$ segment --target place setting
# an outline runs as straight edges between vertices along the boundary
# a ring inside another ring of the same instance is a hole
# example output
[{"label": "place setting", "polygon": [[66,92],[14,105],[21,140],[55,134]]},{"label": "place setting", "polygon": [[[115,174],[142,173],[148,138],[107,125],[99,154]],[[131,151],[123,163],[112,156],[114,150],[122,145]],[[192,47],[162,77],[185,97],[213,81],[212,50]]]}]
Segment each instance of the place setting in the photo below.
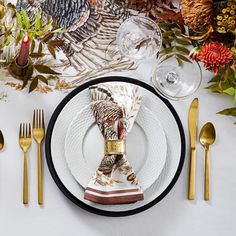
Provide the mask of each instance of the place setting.
[{"label": "place setting", "polygon": [[[180,186],[186,190],[185,200],[196,200],[196,171],[198,164],[198,154],[204,156],[204,196],[197,197],[208,202],[214,194],[211,188],[211,150],[218,139],[218,132],[213,122],[199,116],[199,110],[204,107],[204,100],[196,95],[204,78],[203,72],[207,70],[213,73],[207,89],[215,93],[226,95],[236,98],[235,63],[235,13],[236,5],[235,1],[189,1],[185,0],[175,3],[171,1],[100,1],[34,1],[20,0],[15,3],[0,3],[0,21],[5,30],[1,47],[1,57],[2,69],[6,75],[3,84],[23,94],[31,93],[46,94],[52,92],[65,92],[62,101],[58,101],[49,120],[45,122],[46,109],[36,109],[32,111],[31,123],[19,121],[18,142],[22,157],[22,204],[29,204],[28,162],[32,141],[37,145],[34,152],[37,169],[37,186],[38,196],[37,203],[41,206],[47,204],[47,196],[50,192],[44,192],[44,180],[43,163],[46,162],[51,176],[61,193],[78,207],[95,214],[104,216],[119,217],[137,214],[161,203],[172,190],[180,177],[184,164],[188,166],[188,185]],[[144,63],[148,64],[147,71],[152,75],[144,80],[136,78],[135,74]],[[174,107],[176,103],[182,104],[188,127],[183,127],[184,122]],[[235,116],[235,107],[220,110],[220,115]],[[5,146],[6,142],[0,126],[0,156]],[[128,70],[133,76],[124,76]],[[199,127],[200,122],[204,122],[203,127]]]},{"label": "place setting", "polygon": [[[152,206],[167,194],[176,181],[180,173],[183,164],[185,151],[185,140],[182,126],[177,114],[171,105],[157,94],[153,88],[146,84],[132,79],[119,77],[103,77],[85,84],[82,91],[80,86],[64,99],[53,115],[48,127],[46,142],[46,152],[48,165],[52,175],[58,186],[68,198],[81,207],[98,214],[117,216],[133,214]],[[122,123],[117,122],[116,126],[111,131],[108,122],[114,123],[109,119],[118,119],[119,113],[122,106],[126,109],[122,113],[127,116],[121,116]],[[104,135],[119,135],[119,132],[124,133],[125,143],[120,139],[113,138],[106,140]],[[116,154],[120,159],[118,164],[111,163]],[[103,160],[95,160],[97,155],[101,156],[105,155]],[[100,113],[100,109],[108,112]],[[125,157],[127,145],[127,159]],[[119,127],[125,131],[119,131]],[[134,204],[124,204],[130,202]]]}]

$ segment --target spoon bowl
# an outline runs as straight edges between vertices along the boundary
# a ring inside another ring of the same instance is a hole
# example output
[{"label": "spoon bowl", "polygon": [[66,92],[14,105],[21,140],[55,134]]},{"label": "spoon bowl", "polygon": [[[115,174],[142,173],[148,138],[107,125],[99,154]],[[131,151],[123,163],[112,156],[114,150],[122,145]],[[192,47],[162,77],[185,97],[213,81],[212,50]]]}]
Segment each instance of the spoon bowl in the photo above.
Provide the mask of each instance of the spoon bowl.
[{"label": "spoon bowl", "polygon": [[210,165],[209,150],[209,146],[213,144],[214,143],[216,138],[216,134],[215,129],[212,123],[206,123],[201,130],[199,138],[200,142],[203,146],[205,149],[205,164],[204,189],[204,198],[207,202],[209,200],[210,192]]},{"label": "spoon bowl", "polygon": [[207,148],[214,143],[216,138],[216,134],[214,126],[212,123],[209,122],[205,124],[202,128],[200,134],[200,142],[203,146]]},{"label": "spoon bowl", "polygon": [[4,138],[2,133],[0,129],[0,151],[3,149],[4,145]]}]

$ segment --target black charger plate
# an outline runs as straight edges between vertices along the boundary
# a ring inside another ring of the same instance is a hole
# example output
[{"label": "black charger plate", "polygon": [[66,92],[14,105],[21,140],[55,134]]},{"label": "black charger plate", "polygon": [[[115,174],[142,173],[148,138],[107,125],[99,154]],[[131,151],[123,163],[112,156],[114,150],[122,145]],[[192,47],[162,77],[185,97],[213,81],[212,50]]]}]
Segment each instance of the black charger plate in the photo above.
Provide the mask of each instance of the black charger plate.
[{"label": "black charger plate", "polygon": [[[65,97],[55,110],[48,125],[45,143],[45,150],[47,161],[48,167],[53,178],[55,182],[59,188],[64,194],[68,198],[74,203],[80,207],[92,213],[105,216],[118,217],[132,215],[139,213],[148,209],[156,204],[164,198],[170,191],[173,187],[177,181],[180,175],[184,163],[185,155],[185,137],[183,128],[181,122],[177,113],[171,104],[166,99],[162,97],[155,91],[153,87],[143,82],[138,80],[125,77],[112,76],[110,77],[105,77],[96,79],[88,82],[78,87]],[[176,172],[171,182],[161,194],[156,198],[154,200],[143,206],[138,208],[126,211],[119,212],[107,211],[96,208],[88,205],[77,198],[67,189],[60,179],[55,169],[54,164],[52,160],[51,147],[51,141],[53,129],[56,121],[61,111],[72,98],[82,91],[96,84],[107,82],[115,82],[124,82],[131,83],[137,85],[146,89],[152,93],[164,102],[173,115],[179,128],[179,132],[181,140],[181,153],[178,167]]]}]

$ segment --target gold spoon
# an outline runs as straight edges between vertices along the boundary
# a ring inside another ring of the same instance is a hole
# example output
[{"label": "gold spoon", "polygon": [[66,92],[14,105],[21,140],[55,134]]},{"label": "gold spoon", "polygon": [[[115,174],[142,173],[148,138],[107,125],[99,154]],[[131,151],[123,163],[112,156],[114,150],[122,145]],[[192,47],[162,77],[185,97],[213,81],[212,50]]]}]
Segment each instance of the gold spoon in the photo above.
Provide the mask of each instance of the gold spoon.
[{"label": "gold spoon", "polygon": [[209,156],[209,146],[214,143],[216,138],[216,134],[215,129],[212,123],[207,123],[202,127],[199,138],[201,143],[205,149],[205,171],[204,190],[204,198],[205,200],[209,200],[210,185],[209,174],[209,167],[210,163]]},{"label": "gold spoon", "polygon": [[3,149],[4,145],[4,138],[2,133],[0,129],[0,151]]}]

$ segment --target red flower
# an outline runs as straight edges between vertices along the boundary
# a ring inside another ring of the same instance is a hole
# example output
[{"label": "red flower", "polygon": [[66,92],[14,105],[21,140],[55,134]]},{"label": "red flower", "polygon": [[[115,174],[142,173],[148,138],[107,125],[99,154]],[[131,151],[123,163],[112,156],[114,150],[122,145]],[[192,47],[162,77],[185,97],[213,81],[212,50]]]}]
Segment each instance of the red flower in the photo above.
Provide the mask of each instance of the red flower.
[{"label": "red flower", "polygon": [[204,65],[207,69],[211,69],[213,73],[217,73],[219,67],[221,67],[230,62],[233,58],[232,52],[221,43],[217,42],[210,42],[206,43],[201,47],[198,55],[198,59],[204,63]]}]

